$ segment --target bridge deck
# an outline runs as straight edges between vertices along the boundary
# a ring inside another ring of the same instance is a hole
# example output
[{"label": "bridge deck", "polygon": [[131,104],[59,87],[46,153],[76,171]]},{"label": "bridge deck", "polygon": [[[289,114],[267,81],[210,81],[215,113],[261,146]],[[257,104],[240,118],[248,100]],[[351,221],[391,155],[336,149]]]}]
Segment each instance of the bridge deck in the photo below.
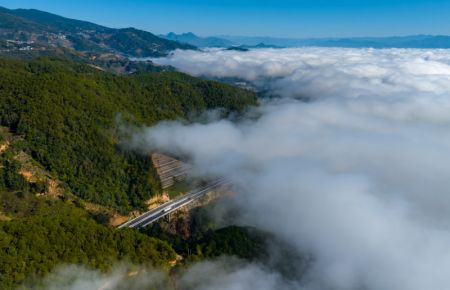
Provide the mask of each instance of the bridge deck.
[{"label": "bridge deck", "polygon": [[191,203],[200,198],[206,194],[222,186],[229,184],[229,182],[223,179],[219,179],[214,181],[203,187],[198,188],[191,191],[182,196],[168,202],[133,219],[119,226],[118,228],[126,228],[124,227],[133,228],[144,227],[166,216],[172,212],[177,210]]}]

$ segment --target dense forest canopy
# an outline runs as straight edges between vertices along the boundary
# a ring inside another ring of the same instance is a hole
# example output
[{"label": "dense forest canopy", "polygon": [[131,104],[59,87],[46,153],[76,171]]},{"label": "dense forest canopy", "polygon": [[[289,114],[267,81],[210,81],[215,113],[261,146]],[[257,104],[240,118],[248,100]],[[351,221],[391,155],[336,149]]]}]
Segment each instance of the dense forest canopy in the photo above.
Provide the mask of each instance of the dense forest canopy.
[{"label": "dense forest canopy", "polygon": [[114,262],[124,260],[137,264],[147,264],[155,266],[167,266],[169,261],[175,259],[176,255],[172,248],[167,243],[139,233],[133,230],[116,230],[99,225],[80,210],[61,205],[52,205],[59,209],[60,213],[46,216],[35,216],[0,223],[0,289],[12,289],[17,285],[34,278],[42,277],[59,265],[67,264],[84,265],[90,268],[108,270]]},{"label": "dense forest canopy", "polygon": [[30,61],[0,60],[0,124],[9,128],[14,133],[24,137],[24,148],[32,157],[69,186],[72,192],[83,199],[118,209],[124,212],[143,206],[143,202],[160,189],[149,158],[124,150],[119,144],[116,119],[119,115],[123,120],[138,125],[151,125],[160,120],[182,118],[214,108],[223,108],[225,112],[241,111],[256,103],[256,97],[254,93],[216,82],[203,80],[175,72],[141,73],[125,76],[120,76],[100,71],[91,67],[67,61],[44,58]]}]

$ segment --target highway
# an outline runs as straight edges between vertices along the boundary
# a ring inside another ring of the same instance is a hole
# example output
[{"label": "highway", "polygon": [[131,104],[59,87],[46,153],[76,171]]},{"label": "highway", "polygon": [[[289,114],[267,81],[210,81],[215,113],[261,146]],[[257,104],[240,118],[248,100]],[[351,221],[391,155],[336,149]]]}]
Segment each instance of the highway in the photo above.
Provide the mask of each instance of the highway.
[{"label": "highway", "polygon": [[212,191],[212,190],[224,185],[229,184],[229,182],[224,179],[218,179],[202,187],[193,190],[185,194],[143,214],[119,226],[118,228],[135,228],[144,227],[160,219],[174,211],[175,211],[191,203],[205,195],[207,193]]}]

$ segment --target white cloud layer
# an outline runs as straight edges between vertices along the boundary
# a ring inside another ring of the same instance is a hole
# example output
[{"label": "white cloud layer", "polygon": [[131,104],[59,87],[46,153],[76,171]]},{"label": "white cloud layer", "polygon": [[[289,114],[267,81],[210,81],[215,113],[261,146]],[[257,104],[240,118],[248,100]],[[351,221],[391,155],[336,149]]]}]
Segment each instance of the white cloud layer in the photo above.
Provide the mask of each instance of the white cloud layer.
[{"label": "white cloud layer", "polygon": [[214,50],[204,53],[193,51],[178,51],[169,58],[152,59],[156,63],[174,66],[180,70],[198,76],[223,77],[238,77],[246,80],[257,82],[262,81],[271,86],[272,90],[284,96],[331,97],[358,97],[363,96],[374,97],[387,96],[408,97],[412,92],[416,95],[425,95],[429,93],[440,95],[448,93],[450,89],[450,58],[448,50],[376,49],[307,48],[298,49],[263,49],[244,52]]},{"label": "white cloud layer", "polygon": [[207,290],[211,289],[218,290],[246,290],[250,289],[267,290],[277,289],[280,290],[294,290],[299,287],[294,283],[286,280],[280,275],[276,273],[270,272],[255,264],[243,264],[243,262],[232,258],[221,258],[215,261],[206,261],[192,265],[187,269],[179,269],[176,275],[171,276],[166,272],[142,268],[134,268],[133,272],[124,265],[117,266],[114,270],[109,273],[102,273],[84,268],[75,266],[64,266],[57,269],[50,273],[42,283],[42,289],[55,290],[147,290],[152,289],[165,290],[184,289]]},{"label": "white cloud layer", "polygon": [[[398,50],[303,48],[305,49],[263,50],[244,52],[214,50],[207,52],[180,51],[157,62],[172,65],[190,74],[220,77],[238,77],[269,88],[285,98],[266,103],[256,110],[261,114],[261,118],[234,123],[224,120],[204,124],[184,125],[176,122],[160,124],[135,137],[134,144],[146,144],[147,148],[156,148],[189,155],[200,174],[225,176],[234,182],[237,198],[246,222],[272,232],[292,244],[301,252],[312,253],[315,263],[299,289],[380,290],[448,290],[450,283],[450,89],[450,50]],[[247,289],[233,283],[233,276],[227,275],[220,289]],[[311,97],[313,101],[306,103],[291,98],[296,96]]]}]

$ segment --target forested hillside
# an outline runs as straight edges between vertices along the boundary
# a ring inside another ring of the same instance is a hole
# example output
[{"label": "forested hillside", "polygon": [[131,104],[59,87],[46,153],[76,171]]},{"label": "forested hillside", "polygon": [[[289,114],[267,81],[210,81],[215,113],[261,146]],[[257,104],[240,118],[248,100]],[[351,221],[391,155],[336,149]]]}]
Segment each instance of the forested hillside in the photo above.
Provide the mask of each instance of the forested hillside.
[{"label": "forested hillside", "polygon": [[57,201],[47,214],[18,219],[6,222],[0,222],[0,289],[14,289],[17,285],[35,278],[40,278],[47,274],[57,266],[65,264],[84,265],[92,268],[106,270],[110,269],[114,263],[123,260],[137,264],[147,264],[155,266],[168,266],[169,261],[174,260],[176,255],[172,248],[166,243],[131,230],[116,230],[99,225],[92,220],[82,211]]},{"label": "forested hillside", "polygon": [[97,70],[88,66],[65,61],[45,59],[30,61],[0,60],[0,124],[9,128],[10,132],[23,137],[22,148],[50,172],[66,183],[71,191],[81,198],[126,212],[134,208],[143,206],[143,202],[160,189],[148,157],[125,150],[121,145],[117,121],[149,125],[164,119],[185,118],[191,114],[214,108],[224,108],[225,112],[245,110],[247,106],[255,104],[256,98],[253,93],[216,82],[207,81],[174,72],[150,73],[142,73],[125,76],[119,76]]}]

